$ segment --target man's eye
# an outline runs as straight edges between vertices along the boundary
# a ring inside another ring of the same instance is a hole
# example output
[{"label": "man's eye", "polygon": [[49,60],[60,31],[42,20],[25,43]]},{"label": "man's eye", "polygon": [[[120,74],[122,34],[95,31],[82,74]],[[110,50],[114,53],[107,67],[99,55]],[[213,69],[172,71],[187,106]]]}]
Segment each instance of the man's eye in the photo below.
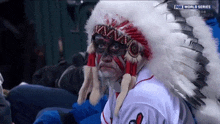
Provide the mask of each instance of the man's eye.
[{"label": "man's eye", "polygon": [[104,46],[106,45],[100,44],[99,43],[98,48],[102,49],[106,47]]},{"label": "man's eye", "polygon": [[119,46],[117,45],[113,45],[111,48],[111,50],[115,51],[119,50]]}]

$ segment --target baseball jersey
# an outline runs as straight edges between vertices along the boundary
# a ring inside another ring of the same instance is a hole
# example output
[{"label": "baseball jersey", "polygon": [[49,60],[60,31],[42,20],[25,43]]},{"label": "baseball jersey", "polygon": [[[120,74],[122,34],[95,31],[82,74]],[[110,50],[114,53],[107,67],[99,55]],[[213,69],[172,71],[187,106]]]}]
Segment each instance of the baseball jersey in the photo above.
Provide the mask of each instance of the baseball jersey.
[{"label": "baseball jersey", "polygon": [[128,93],[122,105],[117,117],[114,115],[114,111],[117,97],[119,93],[114,90],[115,89],[110,88],[110,92],[108,100],[101,115],[101,120],[102,124],[195,124],[191,113],[188,107],[183,100],[169,92],[167,88],[152,75],[148,69],[145,66],[139,73],[137,77],[137,81],[135,86]]}]

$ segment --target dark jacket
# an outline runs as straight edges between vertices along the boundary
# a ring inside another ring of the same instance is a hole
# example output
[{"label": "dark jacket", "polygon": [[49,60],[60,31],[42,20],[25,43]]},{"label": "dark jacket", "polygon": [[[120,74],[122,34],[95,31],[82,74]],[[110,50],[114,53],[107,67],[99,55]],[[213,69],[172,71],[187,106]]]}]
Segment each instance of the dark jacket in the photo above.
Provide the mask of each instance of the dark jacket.
[{"label": "dark jacket", "polygon": [[58,65],[52,66],[46,66],[42,68],[35,72],[32,79],[32,83],[35,84],[51,87],[60,88],[65,89],[74,94],[78,95],[78,93],[82,85],[84,78],[83,67],[87,62],[87,53],[85,52],[79,52],[81,53],[74,54],[72,58],[72,64],[68,64],[65,60],[61,61]]},{"label": "dark jacket", "polygon": [[0,95],[0,123],[3,124],[12,124],[11,112],[9,104],[10,103],[6,101],[4,97],[4,95],[3,97],[1,93]]}]

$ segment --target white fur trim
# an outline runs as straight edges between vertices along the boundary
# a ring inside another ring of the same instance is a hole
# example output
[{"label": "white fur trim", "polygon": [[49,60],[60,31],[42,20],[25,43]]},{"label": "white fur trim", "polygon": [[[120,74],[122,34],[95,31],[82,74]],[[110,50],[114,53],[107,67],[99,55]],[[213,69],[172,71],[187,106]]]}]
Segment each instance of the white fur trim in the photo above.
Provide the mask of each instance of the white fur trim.
[{"label": "white fur trim", "polygon": [[137,79],[137,77],[135,76],[131,76],[131,82],[129,86],[129,90],[133,88],[135,86]]},{"label": "white fur trim", "polygon": [[87,51],[89,54],[90,54],[95,52],[95,48],[93,43],[92,43],[88,46]]},{"label": "white fur trim", "polygon": [[121,90],[120,94],[119,94],[117,99],[116,102],[116,106],[114,112],[115,115],[118,116],[118,113],[120,109],[127,94],[129,90],[129,86],[131,82],[131,75],[129,74],[124,74],[123,77],[121,84]]},{"label": "white fur trim", "polygon": [[90,95],[90,102],[92,105],[96,105],[99,101],[101,97],[100,86],[100,81],[98,79],[98,72],[97,67],[92,67],[93,81],[93,86],[92,91]]},{"label": "white fur trim", "polygon": [[92,84],[91,80],[92,78],[92,72],[91,74],[92,69],[91,67],[86,65],[85,67],[84,65],[84,81],[82,86],[79,92],[79,94],[78,98],[77,103],[81,105],[86,99],[87,96],[90,91],[91,93],[91,88],[89,88],[93,86],[91,86]]}]

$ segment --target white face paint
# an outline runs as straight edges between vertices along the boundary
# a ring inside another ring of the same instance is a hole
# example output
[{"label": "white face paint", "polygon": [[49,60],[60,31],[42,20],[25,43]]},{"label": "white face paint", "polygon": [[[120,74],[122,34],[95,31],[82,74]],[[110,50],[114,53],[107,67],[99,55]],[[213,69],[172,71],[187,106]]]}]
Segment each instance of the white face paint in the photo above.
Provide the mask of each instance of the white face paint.
[{"label": "white face paint", "polygon": [[113,89],[117,92],[120,92],[121,89],[120,82],[124,73],[120,72],[121,70],[119,68],[115,70],[116,69],[108,69],[104,68],[106,69],[102,68],[104,69],[99,70],[99,76],[101,80],[102,84],[102,86],[107,86]]},{"label": "white face paint", "polygon": [[[101,80],[103,86],[107,86],[113,88],[111,89],[115,89],[115,91],[120,92],[120,86],[119,82],[121,81],[123,74],[124,76],[124,70],[123,72],[112,58],[111,56],[106,56],[107,58],[101,58],[99,63],[98,66],[99,73],[98,73]],[[125,65],[124,61],[123,64],[124,65]],[[107,61],[105,60],[107,59]]]},{"label": "white face paint", "polygon": [[112,58],[108,58],[111,62],[108,61],[108,62],[102,60],[102,57],[101,60],[98,66],[99,73],[100,75],[98,76],[102,76],[100,77],[108,79],[111,81],[115,81],[121,78],[122,78],[122,77],[124,73],[118,66],[115,61],[112,60]]}]

